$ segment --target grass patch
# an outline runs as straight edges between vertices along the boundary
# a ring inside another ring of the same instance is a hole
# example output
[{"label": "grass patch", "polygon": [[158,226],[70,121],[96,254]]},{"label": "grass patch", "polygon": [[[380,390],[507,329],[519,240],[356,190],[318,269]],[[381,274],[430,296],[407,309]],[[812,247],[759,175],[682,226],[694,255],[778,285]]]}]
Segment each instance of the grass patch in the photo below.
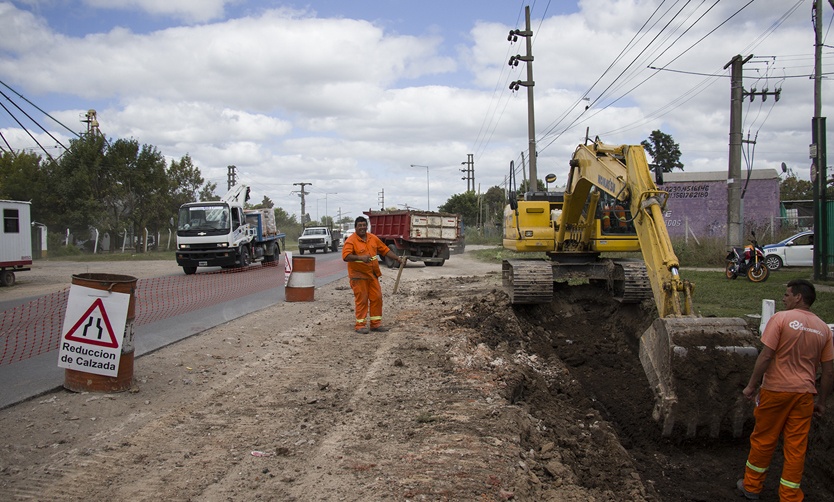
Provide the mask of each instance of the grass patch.
[{"label": "grass patch", "polygon": [[741,317],[747,314],[761,314],[762,299],[771,299],[776,301],[776,311],[783,310],[782,299],[787,282],[793,279],[808,279],[817,286],[817,299],[811,310],[827,322],[834,322],[834,294],[822,290],[821,286],[830,286],[830,283],[813,281],[813,272],[811,268],[786,268],[771,273],[767,281],[760,283],[753,283],[741,277],[735,280],[727,280],[722,272],[698,271],[683,271],[681,275],[695,284],[693,305],[697,312],[704,316],[731,317]]}]

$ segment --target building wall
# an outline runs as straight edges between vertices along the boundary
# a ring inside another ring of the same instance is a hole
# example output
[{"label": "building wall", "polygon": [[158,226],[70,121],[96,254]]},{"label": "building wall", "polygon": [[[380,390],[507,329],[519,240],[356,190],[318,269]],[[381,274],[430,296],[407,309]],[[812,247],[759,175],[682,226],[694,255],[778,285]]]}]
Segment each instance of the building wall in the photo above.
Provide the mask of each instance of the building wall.
[{"label": "building wall", "polygon": [[[728,193],[727,174],[710,173],[668,173],[664,175],[665,183],[659,188],[668,192],[669,196],[664,215],[670,237],[684,237],[688,227],[690,234],[698,238],[725,238],[727,234],[727,215]],[[771,222],[779,225],[780,207],[779,177],[774,169],[753,170],[742,201],[742,217],[745,235],[754,225],[759,229],[770,228]]]}]

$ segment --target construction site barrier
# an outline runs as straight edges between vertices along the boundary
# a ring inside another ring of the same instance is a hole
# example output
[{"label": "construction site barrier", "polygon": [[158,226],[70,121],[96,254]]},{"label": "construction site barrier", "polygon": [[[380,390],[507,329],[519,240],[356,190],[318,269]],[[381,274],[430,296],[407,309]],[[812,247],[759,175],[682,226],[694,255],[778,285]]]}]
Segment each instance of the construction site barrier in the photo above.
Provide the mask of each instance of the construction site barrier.
[{"label": "construction site barrier", "polygon": [[315,265],[316,261],[314,257],[310,257],[292,256],[292,270],[285,289],[285,301],[290,302],[305,302],[314,301],[315,277]]},{"label": "construction site barrier", "polygon": [[128,390],[132,387],[134,370],[134,324],[136,308],[135,294],[137,278],[125,275],[92,273],[72,275],[72,284],[93,289],[130,295],[117,375],[114,377],[84,372],[67,368],[65,371],[64,388],[77,392],[120,392]]},{"label": "construction site barrier", "polygon": [[[136,288],[136,311],[135,326],[139,327],[243,297],[276,288],[283,280],[283,269],[274,262],[269,264],[255,265],[249,267],[199,273],[192,275],[175,275],[138,280]],[[46,353],[58,350],[70,286],[61,291],[38,297],[15,307],[0,312],[0,366],[10,365]]]}]

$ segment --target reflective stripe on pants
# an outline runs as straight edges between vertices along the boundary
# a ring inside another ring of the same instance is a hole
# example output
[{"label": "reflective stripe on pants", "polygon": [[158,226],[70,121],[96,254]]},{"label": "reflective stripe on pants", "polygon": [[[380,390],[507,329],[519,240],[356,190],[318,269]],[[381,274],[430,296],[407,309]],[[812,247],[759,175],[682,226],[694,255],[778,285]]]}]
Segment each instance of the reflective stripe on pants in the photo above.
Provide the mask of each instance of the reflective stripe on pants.
[{"label": "reflective stripe on pants", "polygon": [[815,397],[811,394],[776,392],[761,389],[759,403],[754,412],[756,423],[750,438],[750,450],[745,471],[744,484],[746,490],[755,493],[761,493],[778,439],[782,436],[784,462],[779,489],[779,497],[782,502],[802,501],[804,497],[800,484],[804,468],[805,457]]},{"label": "reflective stripe on pants", "polygon": [[382,316],[382,296],[380,284],[378,279],[350,279],[351,288],[354,294],[355,304],[355,319],[356,317],[355,329],[366,327],[366,319],[370,318],[370,327],[375,328],[381,326]]}]

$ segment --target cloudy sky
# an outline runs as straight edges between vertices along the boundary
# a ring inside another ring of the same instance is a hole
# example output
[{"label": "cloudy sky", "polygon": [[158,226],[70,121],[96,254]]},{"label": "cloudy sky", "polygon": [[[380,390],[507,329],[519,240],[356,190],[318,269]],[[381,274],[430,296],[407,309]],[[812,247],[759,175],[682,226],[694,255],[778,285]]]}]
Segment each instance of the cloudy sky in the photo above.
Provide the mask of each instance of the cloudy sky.
[{"label": "cloudy sky", "polygon": [[[587,133],[614,144],[637,144],[657,128],[672,135],[681,148],[686,171],[727,171],[731,79],[724,67],[735,55],[753,56],[744,66],[744,90],[781,90],[780,98],[744,100],[743,133],[754,168],[779,168],[782,162],[807,180],[813,111],[814,37],[811,0],[458,0],[314,0],[309,2],[272,0],[0,0],[0,104],[0,131],[12,149],[39,149],[15,118],[54,156],[62,151],[55,141],[16,108],[15,103],[65,145],[72,131],[86,130],[81,120],[88,109],[96,109],[101,131],[109,138],[132,138],[157,147],[169,160],[189,154],[205,176],[225,192],[227,165],[236,165],[238,180],[252,186],[254,203],[267,196],[290,213],[300,214],[299,183],[308,183],[307,212],[313,217],[345,215],[352,218],[379,205],[435,209],[452,195],[467,190],[461,170],[468,154],[474,155],[476,189],[504,184],[512,160],[518,166],[527,149],[527,91],[510,91],[509,82],[526,79],[526,65],[508,66],[509,57],[525,53],[525,38],[509,43],[508,31],[524,27],[524,7],[530,5],[539,179],[552,172],[562,185],[570,155]],[[823,74],[834,64],[830,27],[834,8],[825,1]],[[827,79],[822,86],[822,117],[834,88]],[[28,104],[26,99],[56,119],[56,123]]]}]

